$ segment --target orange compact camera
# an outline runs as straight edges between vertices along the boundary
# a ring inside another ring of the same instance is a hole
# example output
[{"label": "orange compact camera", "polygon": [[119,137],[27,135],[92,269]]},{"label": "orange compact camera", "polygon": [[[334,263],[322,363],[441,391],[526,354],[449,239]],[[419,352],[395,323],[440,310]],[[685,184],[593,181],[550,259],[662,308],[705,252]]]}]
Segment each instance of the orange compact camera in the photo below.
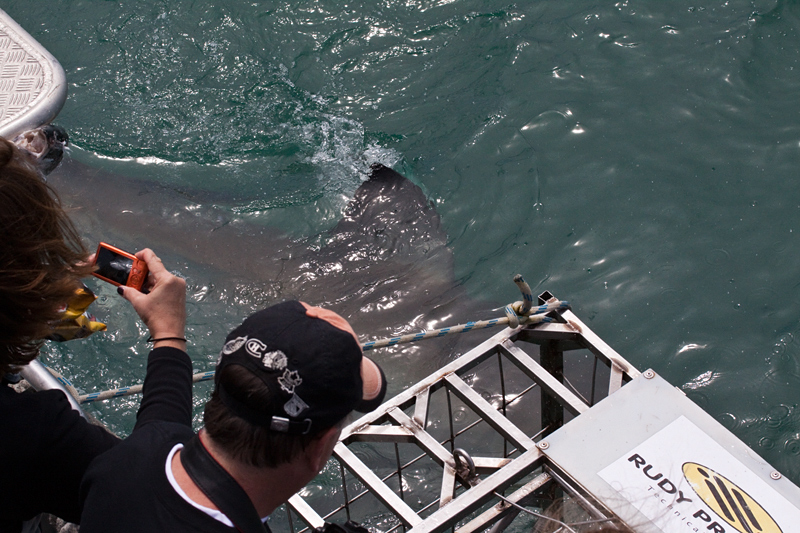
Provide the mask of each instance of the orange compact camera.
[{"label": "orange compact camera", "polygon": [[101,241],[97,249],[94,264],[96,268],[92,275],[117,286],[123,285],[128,286],[141,290],[147,277],[148,271],[146,263],[133,255]]}]

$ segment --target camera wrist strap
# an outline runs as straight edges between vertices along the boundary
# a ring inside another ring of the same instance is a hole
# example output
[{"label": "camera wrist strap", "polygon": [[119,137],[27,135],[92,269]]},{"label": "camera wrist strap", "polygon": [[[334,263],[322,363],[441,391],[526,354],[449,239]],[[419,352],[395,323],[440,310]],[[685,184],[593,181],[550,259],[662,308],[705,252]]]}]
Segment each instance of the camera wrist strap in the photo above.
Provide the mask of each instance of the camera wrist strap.
[{"label": "camera wrist strap", "polygon": [[191,439],[186,442],[180,456],[181,463],[188,475],[197,486],[231,521],[236,529],[242,533],[269,533],[269,529],[261,520],[248,495],[236,481],[210,454],[197,434]]}]

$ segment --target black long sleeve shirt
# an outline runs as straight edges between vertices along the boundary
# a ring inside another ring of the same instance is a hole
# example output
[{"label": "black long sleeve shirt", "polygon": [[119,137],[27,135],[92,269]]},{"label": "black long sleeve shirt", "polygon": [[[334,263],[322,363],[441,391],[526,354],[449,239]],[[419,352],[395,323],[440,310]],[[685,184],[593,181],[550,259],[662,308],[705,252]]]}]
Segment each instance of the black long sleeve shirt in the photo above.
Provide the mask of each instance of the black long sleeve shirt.
[{"label": "black long sleeve shirt", "polygon": [[191,427],[192,402],[191,361],[185,353],[173,348],[159,348],[152,351],[149,357],[142,401],[133,432],[119,446],[98,458],[91,464],[81,487],[84,510],[81,520],[81,533],[104,533],[111,531],[118,533],[190,532],[230,533],[237,530],[226,526],[190,504],[177,493],[169,482],[165,472],[167,456],[176,444],[186,442],[195,435]]},{"label": "black long sleeve shirt", "polygon": [[64,393],[59,390],[17,392],[5,385],[0,385],[0,455],[3,459],[0,469],[0,532],[20,531],[23,521],[28,520],[43,512],[53,514],[75,524],[79,522],[81,513],[79,488],[82,477],[92,460],[118,443],[119,439],[101,427],[91,424],[72,409]]}]

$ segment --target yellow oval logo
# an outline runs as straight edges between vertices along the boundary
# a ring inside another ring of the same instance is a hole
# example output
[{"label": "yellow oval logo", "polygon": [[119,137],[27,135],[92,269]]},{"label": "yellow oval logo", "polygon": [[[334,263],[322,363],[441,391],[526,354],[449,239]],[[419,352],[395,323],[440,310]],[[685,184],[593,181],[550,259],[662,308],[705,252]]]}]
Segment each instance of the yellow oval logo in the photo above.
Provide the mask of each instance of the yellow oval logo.
[{"label": "yellow oval logo", "polygon": [[740,533],[783,533],[780,528],[768,513],[752,498],[743,490],[723,476],[706,467],[696,463],[688,462],[683,464],[682,470],[685,477],[699,497],[717,514]]}]

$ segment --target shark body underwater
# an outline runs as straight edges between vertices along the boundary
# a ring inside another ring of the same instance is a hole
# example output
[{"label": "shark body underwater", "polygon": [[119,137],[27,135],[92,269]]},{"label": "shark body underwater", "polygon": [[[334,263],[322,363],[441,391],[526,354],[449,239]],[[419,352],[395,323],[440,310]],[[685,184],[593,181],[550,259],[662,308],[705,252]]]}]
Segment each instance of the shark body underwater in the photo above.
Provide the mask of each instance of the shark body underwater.
[{"label": "shark body underwater", "polygon": [[[193,271],[214,279],[215,291],[228,294],[226,304],[246,307],[248,312],[285,299],[298,299],[330,308],[349,320],[363,341],[445,326],[496,315],[489,305],[470,301],[453,275],[453,257],[438,214],[421,189],[396,171],[382,165],[372,165],[370,177],[360,185],[338,223],[319,240],[292,240],[271,227],[250,223],[223,209],[201,205],[186,194],[160,185],[113,174],[72,161],[66,161],[47,178],[88,242],[103,240],[132,251],[145,247],[153,248],[169,265],[194,265]],[[381,358],[402,358],[417,369],[400,381],[410,384],[438,368],[442,363],[494,332],[471,334],[468,342],[450,336],[412,346],[385,348]],[[189,285],[207,283],[188,276]]]}]

